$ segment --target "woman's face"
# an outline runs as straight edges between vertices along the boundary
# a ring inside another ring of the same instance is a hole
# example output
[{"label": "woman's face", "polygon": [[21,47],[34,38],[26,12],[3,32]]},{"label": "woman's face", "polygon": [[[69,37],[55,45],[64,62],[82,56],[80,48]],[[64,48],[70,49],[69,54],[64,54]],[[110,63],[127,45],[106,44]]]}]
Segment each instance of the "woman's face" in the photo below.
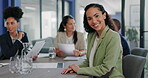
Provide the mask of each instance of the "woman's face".
[{"label": "woman's face", "polygon": [[9,17],[9,19],[8,17],[6,21],[5,24],[6,22],[6,27],[9,32],[12,33],[16,32],[19,25],[19,21],[18,23],[13,17]]},{"label": "woman's face", "polygon": [[67,32],[73,32],[75,29],[75,20],[73,19],[68,19],[66,26],[63,27],[65,28]]},{"label": "woman's face", "polygon": [[102,14],[102,11],[98,10],[98,8],[97,8],[91,7],[93,8],[89,8],[86,12],[86,15],[87,21],[90,27],[91,26],[94,30],[99,31],[103,31],[103,29],[104,29],[106,25],[105,26],[106,13]]}]

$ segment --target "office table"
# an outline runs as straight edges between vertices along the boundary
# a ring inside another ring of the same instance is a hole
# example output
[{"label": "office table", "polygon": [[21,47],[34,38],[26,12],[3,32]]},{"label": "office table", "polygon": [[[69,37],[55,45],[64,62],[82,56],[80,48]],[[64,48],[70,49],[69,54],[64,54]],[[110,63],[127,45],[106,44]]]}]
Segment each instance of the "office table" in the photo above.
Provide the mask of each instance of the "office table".
[{"label": "office table", "polygon": [[[60,73],[64,70],[65,67],[66,69],[69,65],[74,64],[78,64],[82,62],[84,60],[82,59],[78,60],[80,61],[65,61],[64,62],[63,57],[57,57],[53,59],[51,59],[47,57],[39,57],[38,59],[33,62],[36,63],[64,63],[64,67],[64,68],[37,68],[32,69],[32,72],[28,74],[22,74],[16,73],[12,74],[9,70],[9,66],[8,65],[6,66],[1,67],[0,70],[0,78],[90,78],[89,76],[81,75],[75,74],[77,73],[63,75]],[[4,60],[0,61],[0,63],[7,63],[10,61],[8,60]]]}]

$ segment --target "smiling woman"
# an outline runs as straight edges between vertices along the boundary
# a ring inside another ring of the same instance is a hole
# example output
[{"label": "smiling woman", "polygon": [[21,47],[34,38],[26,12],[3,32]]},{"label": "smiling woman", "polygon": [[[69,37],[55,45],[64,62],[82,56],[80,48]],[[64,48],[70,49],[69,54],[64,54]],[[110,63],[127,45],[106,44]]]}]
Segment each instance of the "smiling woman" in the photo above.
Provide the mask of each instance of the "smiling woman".
[{"label": "smiling woman", "polygon": [[116,28],[112,21],[107,12],[102,5],[93,3],[94,4],[90,4],[85,7],[84,20],[84,27],[85,29],[88,34],[87,40],[88,40],[87,50],[86,54],[87,58],[84,62],[79,65],[74,64],[69,66],[69,67],[62,72],[62,74],[72,73],[75,72],[78,74],[90,75],[95,77],[96,78],[124,78],[123,74],[122,73],[122,48],[119,34],[116,32]]},{"label": "smiling woman", "polygon": [[7,32],[1,36],[0,37],[1,41],[0,39],[1,43],[0,41],[1,51],[1,55],[0,59],[8,59],[16,54],[19,49],[19,54],[20,54],[23,47],[23,43],[22,45],[23,42],[28,42],[28,38],[26,33],[21,31],[18,31],[17,28],[18,28],[20,24],[20,20],[22,17],[23,13],[21,8],[17,7],[9,7],[5,9],[3,13],[4,16],[3,16],[5,20],[5,27],[7,28]]}]

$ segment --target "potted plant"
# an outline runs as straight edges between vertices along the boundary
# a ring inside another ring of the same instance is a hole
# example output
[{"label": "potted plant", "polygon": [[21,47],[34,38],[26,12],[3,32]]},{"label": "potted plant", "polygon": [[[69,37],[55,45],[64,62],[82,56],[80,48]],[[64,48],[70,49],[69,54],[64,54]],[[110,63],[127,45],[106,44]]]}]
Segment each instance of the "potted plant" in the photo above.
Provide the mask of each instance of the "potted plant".
[{"label": "potted plant", "polygon": [[136,29],[134,28],[129,28],[126,32],[127,40],[129,40],[130,48],[133,49],[134,47],[138,47],[138,33]]}]

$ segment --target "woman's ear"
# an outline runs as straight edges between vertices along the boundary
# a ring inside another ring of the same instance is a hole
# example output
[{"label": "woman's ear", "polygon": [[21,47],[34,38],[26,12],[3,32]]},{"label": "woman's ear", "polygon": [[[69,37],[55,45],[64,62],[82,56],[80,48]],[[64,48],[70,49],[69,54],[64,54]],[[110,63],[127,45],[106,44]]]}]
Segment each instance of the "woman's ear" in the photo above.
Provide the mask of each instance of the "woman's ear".
[{"label": "woman's ear", "polygon": [[103,18],[106,19],[106,11],[103,15]]},{"label": "woman's ear", "polygon": [[64,26],[64,29],[66,29],[66,26]]}]

